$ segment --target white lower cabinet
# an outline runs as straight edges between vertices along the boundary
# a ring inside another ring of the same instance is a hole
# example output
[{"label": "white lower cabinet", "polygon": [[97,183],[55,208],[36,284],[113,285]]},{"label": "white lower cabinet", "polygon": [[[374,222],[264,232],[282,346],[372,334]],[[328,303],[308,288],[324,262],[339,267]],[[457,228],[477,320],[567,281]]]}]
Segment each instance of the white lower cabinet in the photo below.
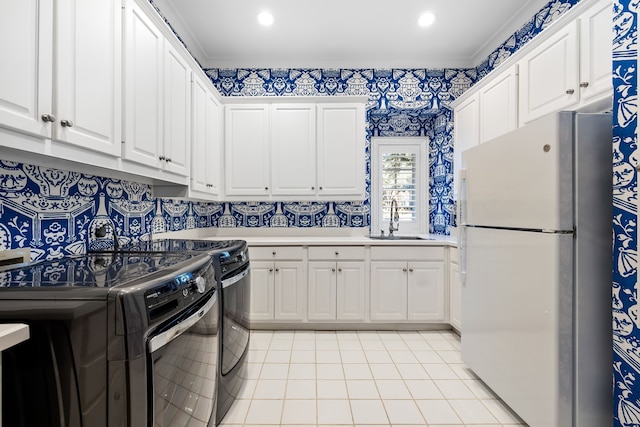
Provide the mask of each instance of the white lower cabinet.
[{"label": "white lower cabinet", "polygon": [[310,245],[306,246],[250,247],[251,281],[249,318],[254,327],[268,327],[283,325],[295,328],[309,328],[319,324],[340,326],[346,324],[357,329],[359,325],[368,325],[396,323],[413,325],[420,324],[443,324],[448,322],[449,308],[449,291],[446,281],[446,255],[444,247],[430,246],[332,246]]},{"label": "white lower cabinet", "polygon": [[274,320],[305,320],[305,315],[306,287],[305,274],[305,270],[303,262],[293,261],[288,262],[278,262],[274,263],[274,295],[275,299],[274,308]]},{"label": "white lower cabinet", "polygon": [[371,292],[370,315],[372,320],[406,320],[407,316],[407,262],[387,262],[377,261],[371,263]]},{"label": "white lower cabinet", "polygon": [[327,261],[310,261],[309,265],[308,300],[308,320],[365,320],[365,315],[365,261],[343,261],[339,262]]},{"label": "white lower cabinet", "polygon": [[274,248],[276,247],[265,248],[250,248],[252,258],[251,263],[250,315],[250,322],[273,321],[302,321],[306,319],[306,262],[302,261],[303,247]]},{"label": "white lower cabinet", "polygon": [[250,300],[250,310],[249,312],[251,321],[262,321],[274,319],[274,263],[271,261],[251,261],[251,277]]},{"label": "white lower cabinet", "polygon": [[426,321],[445,321],[445,281],[444,262],[408,262],[407,289],[407,320]]},{"label": "white lower cabinet", "polygon": [[445,321],[444,292],[444,266],[442,261],[411,262],[395,261],[373,261],[371,265],[371,310],[370,315],[372,320],[395,321]]}]

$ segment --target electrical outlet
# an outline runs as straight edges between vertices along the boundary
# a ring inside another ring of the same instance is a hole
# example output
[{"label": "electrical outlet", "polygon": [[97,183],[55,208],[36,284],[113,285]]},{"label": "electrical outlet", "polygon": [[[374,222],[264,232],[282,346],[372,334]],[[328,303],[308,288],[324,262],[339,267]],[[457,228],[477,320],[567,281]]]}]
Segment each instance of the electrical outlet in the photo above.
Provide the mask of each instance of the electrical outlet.
[{"label": "electrical outlet", "polygon": [[20,249],[4,250],[0,250],[0,267],[29,262],[31,261],[31,254],[29,248],[18,248]]}]

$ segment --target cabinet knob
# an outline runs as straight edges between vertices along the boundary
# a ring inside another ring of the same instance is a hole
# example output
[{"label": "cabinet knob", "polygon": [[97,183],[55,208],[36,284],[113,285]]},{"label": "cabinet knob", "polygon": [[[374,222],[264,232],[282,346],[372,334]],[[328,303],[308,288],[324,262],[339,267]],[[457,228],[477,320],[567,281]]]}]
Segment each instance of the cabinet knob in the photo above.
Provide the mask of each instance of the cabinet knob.
[{"label": "cabinet knob", "polygon": [[321,186],[320,185],[319,190],[323,190],[323,187]]},{"label": "cabinet knob", "polygon": [[170,163],[172,160],[171,158],[166,158],[165,161]]},{"label": "cabinet knob", "polygon": [[268,190],[268,187],[263,188],[266,190],[264,191]]},{"label": "cabinet knob", "polygon": [[276,268],[275,271],[278,272],[279,272],[279,268]]},{"label": "cabinet knob", "polygon": [[335,251],[335,255],[338,256],[339,254],[339,252],[337,251]]},{"label": "cabinet knob", "polygon": [[273,268],[271,268],[270,267],[269,272],[273,272]]},{"label": "cabinet knob", "polygon": [[315,187],[313,186],[312,185],[311,190],[315,190]]},{"label": "cabinet knob", "polygon": [[413,272],[415,270],[413,268],[409,268],[409,272]]},{"label": "cabinet knob", "polygon": [[278,253],[275,251],[273,251],[272,254],[274,256]]},{"label": "cabinet knob", "polygon": [[565,92],[566,94],[571,95],[575,93],[575,90],[573,89],[567,89]]},{"label": "cabinet knob", "polygon": [[55,122],[56,119],[55,116],[48,114],[43,114],[41,117],[44,122]]},{"label": "cabinet knob", "polygon": [[338,272],[342,272],[342,268],[338,268]]},{"label": "cabinet knob", "polygon": [[335,272],[337,270],[334,268],[332,268],[332,272]]},{"label": "cabinet knob", "polygon": [[407,268],[405,268],[407,267],[403,268],[403,272],[407,272]]},{"label": "cabinet knob", "polygon": [[69,127],[69,128],[74,126],[73,122],[70,120],[63,120],[60,122],[61,126],[65,127]]},{"label": "cabinet knob", "polygon": [[579,86],[583,88],[585,88],[589,86],[589,82],[580,82]]}]

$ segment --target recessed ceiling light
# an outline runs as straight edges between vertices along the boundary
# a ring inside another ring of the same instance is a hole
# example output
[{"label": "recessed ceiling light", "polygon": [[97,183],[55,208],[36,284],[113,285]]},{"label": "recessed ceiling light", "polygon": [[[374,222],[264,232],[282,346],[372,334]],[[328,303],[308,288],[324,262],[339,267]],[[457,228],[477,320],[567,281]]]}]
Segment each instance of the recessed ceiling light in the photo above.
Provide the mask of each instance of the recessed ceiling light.
[{"label": "recessed ceiling light", "polygon": [[260,24],[264,26],[269,26],[273,24],[274,20],[274,16],[271,12],[267,11],[262,11],[257,15],[257,19]]},{"label": "recessed ceiling light", "polygon": [[430,12],[426,12],[419,17],[418,21],[418,25],[422,27],[427,27],[433,24],[435,20],[435,16],[434,14]]}]

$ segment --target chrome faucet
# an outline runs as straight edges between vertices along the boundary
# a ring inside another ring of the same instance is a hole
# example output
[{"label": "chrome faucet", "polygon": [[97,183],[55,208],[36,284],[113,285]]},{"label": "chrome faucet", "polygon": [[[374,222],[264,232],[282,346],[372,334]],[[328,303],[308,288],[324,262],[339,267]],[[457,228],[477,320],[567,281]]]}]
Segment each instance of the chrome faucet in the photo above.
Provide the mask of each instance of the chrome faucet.
[{"label": "chrome faucet", "polygon": [[[398,231],[399,225],[399,218],[397,202],[395,198],[393,198],[391,202],[390,215],[389,232],[389,236],[392,237],[394,231]],[[394,227],[394,223],[395,221],[395,225]],[[394,209],[395,206],[395,211]]]}]

